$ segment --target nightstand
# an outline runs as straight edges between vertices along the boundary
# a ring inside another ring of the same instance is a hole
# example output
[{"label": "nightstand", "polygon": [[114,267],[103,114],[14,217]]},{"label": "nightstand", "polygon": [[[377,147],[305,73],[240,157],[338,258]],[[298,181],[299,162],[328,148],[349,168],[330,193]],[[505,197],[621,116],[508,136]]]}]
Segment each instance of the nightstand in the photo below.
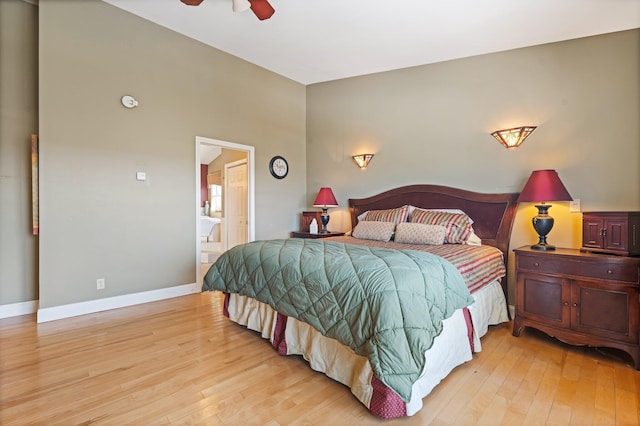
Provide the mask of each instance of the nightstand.
[{"label": "nightstand", "polygon": [[526,246],[514,250],[516,255],[516,302],[513,335],[517,337],[525,326],[536,328],[569,344],[610,347],[621,349],[631,355],[636,369],[640,369],[640,258],[587,253],[576,249],[557,249],[553,251],[535,251]]},{"label": "nightstand", "polygon": [[343,232],[337,232],[321,233],[313,234],[309,232],[301,231],[295,231],[290,234],[294,238],[303,238],[314,239],[331,237],[342,236],[346,234]]}]

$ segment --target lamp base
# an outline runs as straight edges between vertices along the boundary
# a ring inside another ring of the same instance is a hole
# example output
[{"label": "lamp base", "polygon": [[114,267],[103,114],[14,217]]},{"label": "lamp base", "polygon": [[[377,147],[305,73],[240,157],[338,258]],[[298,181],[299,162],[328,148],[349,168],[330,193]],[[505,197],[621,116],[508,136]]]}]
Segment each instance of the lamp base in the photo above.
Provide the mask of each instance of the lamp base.
[{"label": "lamp base", "polygon": [[321,216],[322,230],[319,231],[320,234],[325,234],[329,233],[327,226],[328,223],[330,218],[327,212],[327,209],[323,209],[322,215]]},{"label": "lamp base", "polygon": [[547,236],[554,224],[554,219],[548,215],[548,210],[552,205],[542,203],[535,206],[538,210],[538,215],[532,218],[532,224],[538,235],[539,239],[538,243],[531,246],[531,249],[542,251],[550,251],[555,250],[555,246],[547,244]]},{"label": "lamp base", "polygon": [[531,245],[530,247],[532,250],[547,251],[551,251],[556,249],[556,247],[555,246],[544,243],[542,244],[538,243],[538,244]]}]

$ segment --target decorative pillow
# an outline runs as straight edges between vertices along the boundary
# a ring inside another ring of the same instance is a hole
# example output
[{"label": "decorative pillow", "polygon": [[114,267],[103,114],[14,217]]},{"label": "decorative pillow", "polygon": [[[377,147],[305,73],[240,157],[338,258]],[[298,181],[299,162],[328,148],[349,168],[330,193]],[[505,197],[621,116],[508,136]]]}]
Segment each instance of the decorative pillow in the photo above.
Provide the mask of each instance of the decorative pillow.
[{"label": "decorative pillow", "polygon": [[352,236],[355,238],[389,242],[393,235],[396,224],[395,222],[371,221],[360,221],[352,231]]},{"label": "decorative pillow", "polygon": [[474,233],[472,233],[468,240],[466,242],[467,245],[481,246],[482,244],[482,239]]},{"label": "decorative pillow", "polygon": [[442,211],[424,210],[416,208],[411,217],[411,223],[417,223],[439,225],[445,226],[446,230],[445,243],[460,244],[465,244],[473,232],[473,230],[469,222],[469,217],[465,214],[453,213]]},{"label": "decorative pillow", "polygon": [[371,221],[390,222],[397,223],[406,222],[408,217],[408,210],[410,206],[406,205],[401,207],[392,209],[382,210],[374,210],[368,211],[366,215],[363,219],[363,221]]},{"label": "decorative pillow", "polygon": [[[414,210],[416,209],[428,211],[434,211],[445,212],[462,214],[466,214],[463,210],[457,209],[427,209],[418,207],[411,205],[409,205],[409,217],[408,221],[411,221],[411,216]],[[467,215],[469,222],[470,226],[471,225],[473,224],[473,220]]]},{"label": "decorative pillow", "polygon": [[399,243],[416,244],[443,245],[447,231],[446,227],[441,225],[432,225],[426,224],[405,222],[397,224],[395,232],[394,241]]}]

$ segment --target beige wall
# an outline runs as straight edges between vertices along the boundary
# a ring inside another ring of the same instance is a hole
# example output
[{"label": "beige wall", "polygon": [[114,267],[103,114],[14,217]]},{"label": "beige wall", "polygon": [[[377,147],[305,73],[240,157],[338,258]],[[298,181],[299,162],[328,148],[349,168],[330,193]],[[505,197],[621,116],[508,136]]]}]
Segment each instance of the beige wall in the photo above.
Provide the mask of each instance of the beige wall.
[{"label": "beige wall", "polygon": [[[347,198],[367,196],[401,185],[421,183],[443,184],[483,192],[520,192],[532,170],[551,168],[556,170],[572,196],[582,200],[582,210],[640,210],[640,69],[640,29],[624,32],[492,54],[307,86],[307,206],[311,204],[320,186],[331,186],[341,206],[330,212],[334,230],[350,228],[347,207]],[[565,247],[579,247],[581,239],[581,214],[568,212],[568,203],[554,203],[550,213],[557,221],[548,242]],[[530,221],[537,211],[531,203],[520,207],[512,235],[511,248],[538,241]],[[539,126],[520,148],[508,151],[490,135],[492,131],[521,125]],[[351,155],[366,152],[376,153],[367,170],[361,171],[352,162]]]},{"label": "beige wall", "polygon": [[36,300],[38,296],[37,271],[37,237],[32,236],[31,203],[31,134],[37,133],[38,106],[37,77],[38,64],[37,59],[37,7],[19,0],[2,0],[0,4],[0,305]]},{"label": "beige wall", "polygon": [[[346,198],[366,196],[400,185],[416,183],[446,184],[484,192],[519,192],[532,169],[555,168],[573,196],[582,199],[583,210],[640,210],[640,103],[639,74],[640,30],[529,48],[314,85],[305,87],[95,0],[41,2],[39,9],[20,0],[0,1],[0,215],[0,305],[38,299],[46,307],[195,282],[195,135],[256,146],[256,238],[284,237],[299,226],[299,213],[310,206],[320,186],[331,186],[342,206],[331,210],[333,229],[347,230]],[[38,295],[38,240],[30,235],[29,135],[35,131],[41,135],[41,189],[40,286]],[[569,213],[565,203],[555,203],[551,211],[557,222],[549,241],[562,246],[579,246],[581,214]],[[508,152],[489,135],[490,131],[523,124],[540,126],[520,148]],[[511,247],[531,243],[535,238],[530,222],[536,208],[525,204],[517,216]],[[266,169],[272,155],[286,155],[291,171],[285,180],[274,180]],[[366,151],[377,154],[366,171],[357,170],[349,156]],[[141,105],[126,111],[118,102],[123,94],[135,95]],[[37,35],[40,30],[40,120],[38,129]],[[96,278],[106,278],[107,288],[99,293],[95,288]],[[135,182],[135,171],[147,171],[147,182]]]},{"label": "beige wall", "polygon": [[[292,168],[289,178],[279,182],[269,176],[268,161],[273,156],[286,150],[290,163],[305,164],[305,87],[299,84],[96,0],[39,2],[41,182],[40,307],[50,307],[196,282],[195,224],[196,194],[195,136],[255,146],[256,168],[256,238],[285,237],[297,224],[297,213],[305,204],[305,167]],[[119,100],[125,94],[134,96],[140,104],[136,109],[124,109]],[[96,291],[97,278],[106,278],[106,290]],[[146,171],[147,181],[135,181],[136,171]]]}]

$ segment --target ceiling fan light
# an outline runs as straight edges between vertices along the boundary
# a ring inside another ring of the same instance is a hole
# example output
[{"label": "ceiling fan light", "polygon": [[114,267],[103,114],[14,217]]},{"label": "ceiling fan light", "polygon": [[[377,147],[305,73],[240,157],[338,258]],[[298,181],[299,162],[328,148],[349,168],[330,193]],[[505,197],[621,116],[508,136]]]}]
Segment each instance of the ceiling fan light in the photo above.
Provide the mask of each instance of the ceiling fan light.
[{"label": "ceiling fan light", "polygon": [[247,10],[251,7],[251,3],[247,0],[233,0],[233,3],[232,8],[233,12],[242,12]]}]

